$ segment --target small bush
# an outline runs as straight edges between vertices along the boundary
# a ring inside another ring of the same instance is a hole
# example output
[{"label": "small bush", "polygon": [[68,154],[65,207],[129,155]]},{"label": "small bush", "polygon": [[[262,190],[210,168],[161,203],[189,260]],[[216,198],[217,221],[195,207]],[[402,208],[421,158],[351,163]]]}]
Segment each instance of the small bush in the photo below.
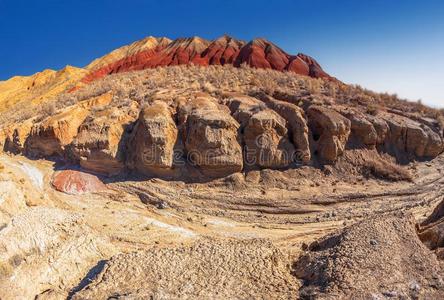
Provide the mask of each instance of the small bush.
[{"label": "small bush", "polygon": [[365,111],[369,114],[374,116],[378,114],[379,108],[377,105],[373,104],[369,104],[367,107],[367,111]]},{"label": "small bush", "polygon": [[369,157],[365,161],[363,165],[365,169],[371,173],[374,177],[386,180],[395,181],[412,181],[413,179],[409,171],[405,168],[395,163],[379,157]]}]

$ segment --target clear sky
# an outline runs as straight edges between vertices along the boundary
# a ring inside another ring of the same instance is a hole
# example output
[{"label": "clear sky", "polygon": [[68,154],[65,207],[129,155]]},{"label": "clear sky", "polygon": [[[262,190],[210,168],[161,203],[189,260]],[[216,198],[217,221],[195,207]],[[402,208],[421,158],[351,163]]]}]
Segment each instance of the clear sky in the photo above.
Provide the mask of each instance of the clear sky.
[{"label": "clear sky", "polygon": [[226,33],[238,38],[248,40],[257,37],[264,37],[272,41],[291,54],[302,52],[315,57],[327,72],[347,83],[356,83],[376,91],[396,93],[401,96],[413,100],[421,99],[425,103],[444,108],[444,1],[434,0],[336,0],[268,0],[244,1],[222,0],[205,1],[189,0],[183,1],[161,0],[150,1],[134,0],[119,1],[105,0],[27,0],[0,0],[0,81],[15,75],[28,75],[47,68],[59,69],[66,65],[83,66],[92,60],[118,47],[149,35],[176,38],[196,35],[209,39],[215,38]]}]

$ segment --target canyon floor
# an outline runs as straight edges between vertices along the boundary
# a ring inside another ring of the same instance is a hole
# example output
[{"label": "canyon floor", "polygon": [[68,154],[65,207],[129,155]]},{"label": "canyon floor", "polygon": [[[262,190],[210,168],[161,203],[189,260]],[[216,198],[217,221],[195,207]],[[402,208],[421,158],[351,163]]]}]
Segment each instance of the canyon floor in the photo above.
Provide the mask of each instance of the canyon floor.
[{"label": "canyon floor", "polygon": [[[0,158],[1,172],[0,249],[1,299],[67,299],[141,299],[151,297],[155,299],[196,298],[208,299],[239,298],[285,299],[302,297],[303,280],[295,275],[294,265],[313,241],[356,223],[373,221],[379,218],[390,219],[393,212],[403,221],[411,213],[418,222],[426,218],[442,199],[444,160],[442,155],[427,163],[412,163],[409,167],[413,174],[413,182],[389,182],[372,179],[354,178],[339,178],[311,168],[302,168],[282,172],[269,170],[240,173],[208,183],[188,183],[161,180],[108,182],[106,190],[81,196],[69,195],[54,190],[50,182],[57,170],[55,163],[2,154]],[[388,288],[384,291],[361,289],[376,297],[385,298],[384,293],[397,293]],[[369,281],[376,280],[368,269]],[[384,270],[389,273],[397,270]]]}]

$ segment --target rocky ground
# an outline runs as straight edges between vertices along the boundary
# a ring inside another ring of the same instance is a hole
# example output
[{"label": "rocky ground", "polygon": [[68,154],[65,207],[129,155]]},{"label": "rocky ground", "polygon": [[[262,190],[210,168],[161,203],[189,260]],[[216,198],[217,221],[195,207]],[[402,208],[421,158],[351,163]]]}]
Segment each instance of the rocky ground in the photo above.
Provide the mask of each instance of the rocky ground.
[{"label": "rocky ground", "polygon": [[[159,180],[114,182],[106,184],[106,189],[80,195],[71,195],[56,191],[51,184],[52,178],[58,174],[53,163],[43,160],[31,161],[23,157],[4,155],[0,157],[2,167],[1,222],[1,299],[60,299],[71,297],[78,299],[103,299],[108,297],[131,299],[153,297],[157,299],[194,298],[207,299],[246,298],[287,299],[296,298],[405,297],[434,298],[442,296],[441,269],[435,253],[422,244],[415,231],[415,223],[424,220],[442,199],[442,177],[443,157],[438,157],[433,162],[414,164],[413,182],[388,183],[377,179],[361,180],[350,177],[332,185],[334,176],[317,173],[295,180],[294,171],[281,172],[271,171],[243,174],[207,183],[187,183]],[[422,237],[425,242],[435,241],[433,251],[439,249],[439,233],[432,238]],[[427,230],[434,231],[436,220],[429,220]],[[331,238],[324,237],[346,227]],[[441,220],[439,213],[435,212],[435,219]]]},{"label": "rocky ground", "polygon": [[19,84],[3,95],[8,100],[0,119],[0,239],[0,299],[378,299],[436,299],[444,296],[442,276],[443,241],[444,127],[442,112],[421,105],[346,85],[332,78],[314,79],[287,72],[216,66],[205,68],[191,66],[163,68],[111,75],[78,89],[56,84],[58,97],[38,100],[38,106],[21,106],[13,101],[24,93],[33,99],[52,90],[54,78],[65,81],[51,72],[37,89]]}]

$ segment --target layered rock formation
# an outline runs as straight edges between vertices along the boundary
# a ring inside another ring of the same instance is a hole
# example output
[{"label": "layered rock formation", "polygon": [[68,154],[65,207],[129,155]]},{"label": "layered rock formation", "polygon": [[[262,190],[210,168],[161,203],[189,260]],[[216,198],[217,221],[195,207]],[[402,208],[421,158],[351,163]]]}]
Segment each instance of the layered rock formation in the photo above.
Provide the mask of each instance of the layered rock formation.
[{"label": "layered rock formation", "polygon": [[32,127],[34,124],[34,119],[29,119],[20,124],[12,124],[4,129],[2,138],[5,139],[0,142],[3,146],[3,150],[13,153],[17,154],[23,152],[25,148],[25,142],[28,137]]},{"label": "layered rock formation", "polygon": [[0,83],[0,113],[5,111],[15,106],[41,105],[47,101],[64,93],[76,91],[86,84],[92,81],[114,73],[165,66],[194,64],[202,66],[215,65],[231,65],[235,67],[240,67],[245,64],[255,68],[263,68],[281,71],[288,71],[311,77],[332,79],[313,58],[303,54],[290,55],[269,41],[262,39],[256,39],[247,43],[228,36],[223,36],[213,41],[209,41],[198,37],[186,38],[180,38],[173,41],[165,37],[157,38],[151,36],[117,49],[93,61],[84,68],[68,66],[58,71],[48,69],[30,76],[16,76]]},{"label": "layered rock formation", "polygon": [[35,124],[31,121],[9,128],[4,135],[4,149],[14,153],[23,153],[32,157],[58,157],[76,163],[90,172],[111,176],[129,172],[135,172],[149,177],[178,178],[194,180],[222,177],[245,170],[269,168],[274,169],[285,169],[305,165],[335,164],[347,149],[368,149],[378,153],[389,153],[400,163],[408,162],[414,159],[431,159],[442,153],[444,149],[443,137],[437,128],[393,112],[383,111],[369,116],[363,109],[340,106],[310,105],[303,109],[292,101],[278,100],[262,93],[254,97],[236,93],[225,93],[216,98],[204,93],[191,92],[182,96],[158,94],[141,109],[136,101],[122,107],[110,106],[113,96],[109,93],[77,103]]},{"label": "layered rock formation", "polygon": [[91,71],[82,81],[87,83],[110,74],[128,71],[165,66],[191,64],[204,66],[213,65],[231,65],[239,67],[245,64],[251,67],[293,72],[299,74],[316,78],[331,78],[314,59],[304,54],[290,55],[272,43],[264,39],[255,39],[247,43],[228,36],[223,36],[213,41],[209,41],[198,37],[186,38],[180,38],[173,41],[165,38],[156,38],[152,37],[114,51],[110,54],[95,61],[87,67]]},{"label": "layered rock formation", "polygon": [[252,115],[244,129],[244,140],[246,152],[246,159],[248,164],[250,165],[254,164],[260,167],[271,168],[282,168],[291,164],[294,158],[294,147],[290,142],[288,136],[288,132],[285,125],[285,120],[272,110],[266,109]]},{"label": "layered rock formation", "polygon": [[30,76],[16,76],[6,81],[0,82],[0,113],[20,103],[25,105],[36,104],[40,104],[46,100],[56,96],[64,92],[79,82],[82,78],[88,74],[88,71],[83,69],[70,66],[66,66],[65,68],[59,71],[49,70],[45,70]]},{"label": "layered rock formation", "polygon": [[69,157],[80,162],[81,167],[96,173],[108,175],[116,175],[122,172],[125,167],[125,148],[126,140],[129,136],[127,131],[131,126],[136,117],[116,108],[110,108],[94,114],[85,119],[79,127],[77,136],[73,140],[69,147]]},{"label": "layered rock formation", "polygon": [[288,127],[290,140],[294,145],[297,153],[295,159],[301,162],[306,163],[310,161],[311,155],[309,145],[309,137],[308,135],[309,131],[304,111],[301,108],[294,104],[274,99],[275,98],[266,95],[260,98],[266,103],[266,105],[270,108],[276,112],[285,119]]},{"label": "layered rock formation", "polygon": [[79,106],[73,106],[75,107],[70,107],[59,113],[53,116],[51,116],[41,122],[36,124],[32,127],[28,137],[26,140],[26,154],[32,157],[40,157],[63,156],[66,145],[70,144],[77,134],[78,128],[89,113],[88,110]]},{"label": "layered rock formation", "polygon": [[403,116],[392,114],[383,114],[382,117],[388,124],[390,133],[388,139],[391,145],[391,151],[397,153],[402,150],[417,157],[435,157],[441,153],[443,148],[443,142],[441,134],[433,130],[428,126]]}]

